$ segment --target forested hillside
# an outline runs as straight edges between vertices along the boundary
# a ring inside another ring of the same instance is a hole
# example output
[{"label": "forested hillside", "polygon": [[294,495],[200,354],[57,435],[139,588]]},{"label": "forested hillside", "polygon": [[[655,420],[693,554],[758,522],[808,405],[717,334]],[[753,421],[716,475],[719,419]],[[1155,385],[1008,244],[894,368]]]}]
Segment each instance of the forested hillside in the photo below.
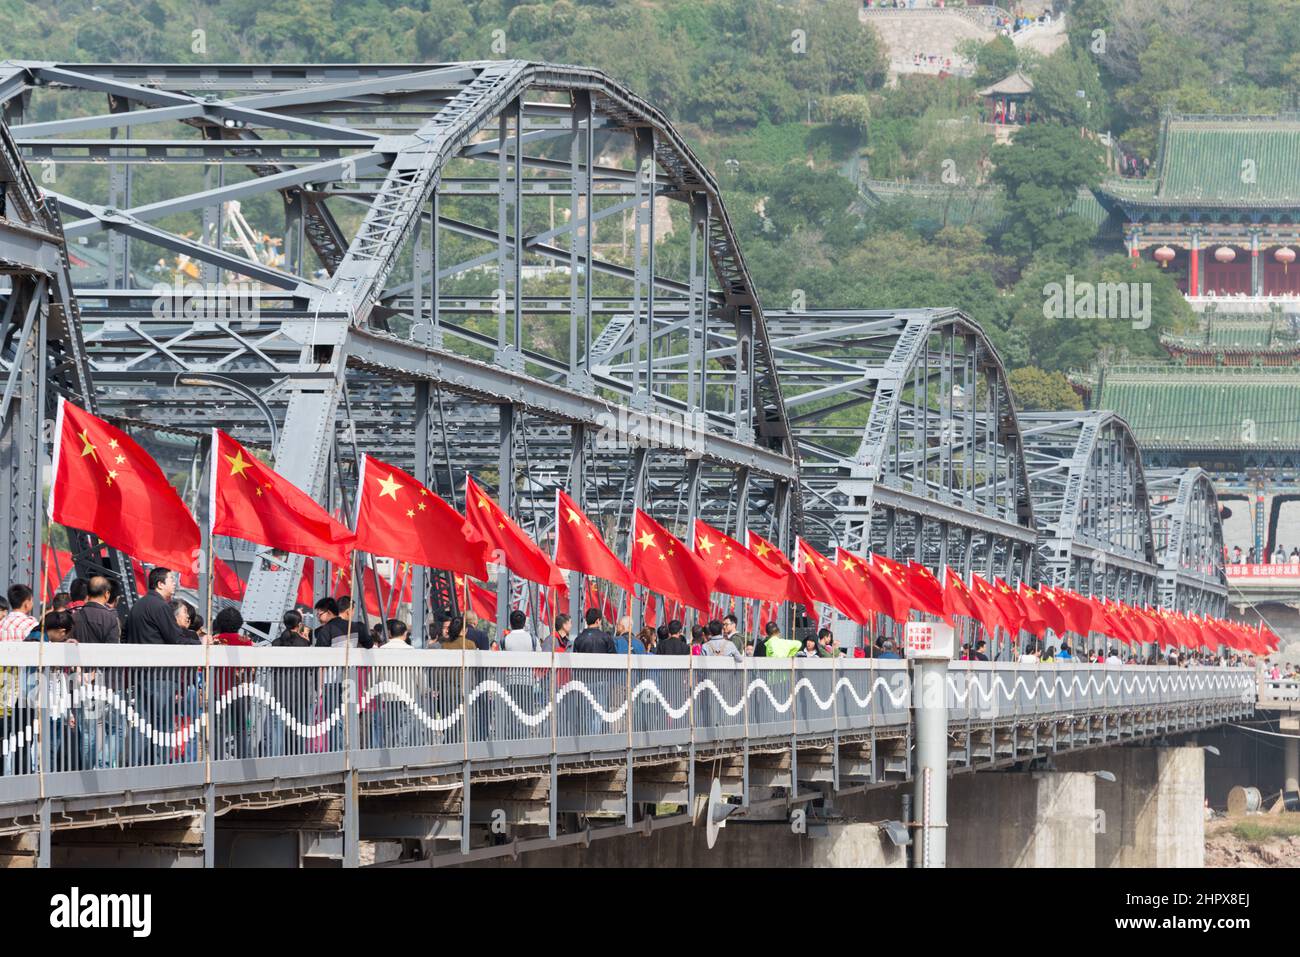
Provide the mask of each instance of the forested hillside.
[{"label": "forested hillside", "polygon": [[[660,0],[512,3],[507,0],[119,0],[0,1],[0,54],[7,58],[103,61],[420,62],[515,57],[595,65],[645,95],[675,121],[721,181],[764,301],[772,308],[960,306],[986,325],[1016,374],[1023,404],[1050,408],[1076,401],[1057,373],[1088,364],[1104,353],[1158,354],[1160,332],[1190,322],[1190,312],[1167,274],[1148,263],[1132,271],[1115,236],[1097,235],[1097,223],[1075,211],[1076,198],[1108,173],[1096,134],[1109,131],[1135,155],[1152,158],[1161,112],[1273,112],[1294,106],[1300,74],[1300,2],[1290,0],[1080,0],[1056,5],[1068,15],[1070,44],[1045,58],[999,38],[969,50],[975,76],[907,76],[887,85],[888,52],[853,0]],[[1044,319],[1044,287],[1070,274],[1078,281],[1150,281],[1155,291],[1154,322],[1145,330],[1123,322]],[[1035,79],[1032,110],[1043,122],[1022,130],[1011,145],[997,145],[981,121],[977,89],[1019,68]],[[873,203],[859,186],[868,179],[951,186],[954,198],[939,214],[905,197]],[[985,197],[986,216],[957,215]]]}]

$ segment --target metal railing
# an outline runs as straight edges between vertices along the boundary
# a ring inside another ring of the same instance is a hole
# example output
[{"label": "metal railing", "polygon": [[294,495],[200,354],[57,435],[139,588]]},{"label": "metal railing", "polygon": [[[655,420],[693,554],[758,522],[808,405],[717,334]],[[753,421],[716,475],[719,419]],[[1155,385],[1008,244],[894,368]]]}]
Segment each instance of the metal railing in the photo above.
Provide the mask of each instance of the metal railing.
[{"label": "metal railing", "polygon": [[1012,664],[962,661],[951,666],[944,689],[950,722],[984,721],[1025,716],[1060,716],[1112,710],[1136,710],[1157,706],[1197,705],[1235,702],[1245,704],[1255,701],[1256,687],[1254,672],[1248,668],[1187,668],[1156,666],[1061,664]]},{"label": "metal railing", "polygon": [[1275,702],[1288,704],[1293,707],[1300,704],[1300,680],[1292,679],[1262,679],[1260,683],[1259,700],[1261,706],[1266,706],[1266,702]]},{"label": "metal railing", "polygon": [[297,777],[359,769],[447,766],[471,762],[647,748],[907,726],[912,686],[903,661],[717,659],[713,658],[397,650],[238,648],[7,643],[0,646],[0,803],[82,794]]}]

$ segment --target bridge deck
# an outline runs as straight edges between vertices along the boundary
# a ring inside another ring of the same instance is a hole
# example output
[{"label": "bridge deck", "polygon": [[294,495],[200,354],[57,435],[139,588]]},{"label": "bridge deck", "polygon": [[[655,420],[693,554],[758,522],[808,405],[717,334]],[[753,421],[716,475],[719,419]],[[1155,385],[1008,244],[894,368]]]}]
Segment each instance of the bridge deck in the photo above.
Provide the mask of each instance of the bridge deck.
[{"label": "bridge deck", "polygon": [[393,650],[10,645],[0,648],[0,834],[97,826],[106,823],[289,806],[335,796],[354,809],[358,796],[441,795],[433,836],[457,838],[482,821],[477,792],[516,803],[521,822],[554,824],[557,814],[622,815],[630,826],[637,807],[660,803],[691,804],[698,762],[744,804],[780,792],[786,801],[907,781],[911,776],[912,709],[922,695],[938,694],[949,713],[951,769],[1001,766],[1050,753],[1194,730],[1246,715],[1255,707],[1255,674],[1252,670],[953,662],[943,689],[915,687],[907,661],[718,659]]}]

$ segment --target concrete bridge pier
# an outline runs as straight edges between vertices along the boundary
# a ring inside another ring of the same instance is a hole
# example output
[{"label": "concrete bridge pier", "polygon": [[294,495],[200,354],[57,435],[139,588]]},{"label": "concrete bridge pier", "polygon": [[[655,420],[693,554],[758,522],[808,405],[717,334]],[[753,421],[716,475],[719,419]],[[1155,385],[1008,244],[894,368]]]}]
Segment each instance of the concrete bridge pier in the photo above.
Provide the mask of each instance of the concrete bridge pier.
[{"label": "concrete bridge pier", "polygon": [[[1283,796],[1286,808],[1295,808],[1300,806],[1300,737],[1292,737],[1282,741],[1284,768]],[[1279,728],[1282,733],[1293,735],[1300,734],[1300,716],[1282,716],[1279,723]]]},{"label": "concrete bridge pier", "polygon": [[1096,866],[1096,844],[1094,836],[1098,787],[1106,787],[1091,772],[1034,771],[1030,772],[998,771],[956,776],[950,783],[948,843],[949,867],[1071,867],[1090,868]]},{"label": "concrete bridge pier", "polygon": [[1113,784],[1096,778],[1095,867],[1203,867],[1204,859],[1205,752],[1198,744],[1175,747],[1118,747],[1061,756],[1055,762],[1061,770],[1109,771],[1117,778]]}]

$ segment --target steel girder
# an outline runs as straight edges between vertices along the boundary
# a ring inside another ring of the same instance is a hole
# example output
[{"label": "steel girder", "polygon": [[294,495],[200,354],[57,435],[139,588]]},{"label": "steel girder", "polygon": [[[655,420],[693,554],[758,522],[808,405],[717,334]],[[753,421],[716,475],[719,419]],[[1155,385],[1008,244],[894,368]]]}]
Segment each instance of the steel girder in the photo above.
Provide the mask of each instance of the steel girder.
[{"label": "steel girder", "polygon": [[[626,533],[632,497],[679,525],[698,513],[735,531],[746,517],[781,541],[801,503],[796,461],[765,323],[716,185],[661,113],[594,70],[509,61],[399,67],[6,64],[0,75],[0,99],[27,158],[65,165],[109,165],[110,197],[54,195],[76,218],[65,230],[80,243],[111,235],[112,289],[77,289],[85,309],[89,364],[106,415],[158,430],[144,439],[187,471],[195,449],[184,441],[216,423],[254,445],[270,441],[258,412],[214,388],[178,384],[180,378],[218,375],[254,389],[280,425],[275,468],[334,507],[345,506],[356,453],[370,451],[404,466],[453,499],[466,470],[484,476],[541,537],[553,485],[580,480],[579,495],[615,509],[612,534]],[[280,194],[286,261],[270,267],[217,243],[229,203]],[[260,561],[251,569],[245,617],[273,621],[291,601],[298,561],[290,558],[287,575]],[[200,263],[205,284],[199,291],[137,288],[146,246]],[[234,296],[210,285],[227,278],[254,280],[255,316],[233,317]],[[179,189],[158,174],[198,162],[209,170],[203,189]],[[705,355],[704,343],[713,329],[727,331],[738,345],[725,359]],[[36,90],[43,106],[75,92],[81,99],[25,123]],[[568,198],[568,208],[541,228],[537,204]],[[87,93],[108,98],[109,111],[86,116]],[[610,232],[631,249],[622,261],[611,253]],[[655,240],[671,231],[677,235],[670,258]],[[567,330],[546,327],[546,318],[568,313]],[[147,192],[164,198],[133,206],[130,196]],[[132,130],[150,123],[150,140],[132,139]],[[169,122],[182,131],[171,137],[156,132]]]},{"label": "steel girder", "polygon": [[787,409],[799,444],[805,489],[803,534],[822,547],[838,545],[857,553],[872,551],[922,562],[939,571],[946,564],[965,574],[973,571],[1018,580],[1029,577],[1035,536],[1034,517],[1016,417],[1001,361],[978,323],[954,308],[885,311],[853,310],[768,313],[773,349],[780,362]]},{"label": "steel girder", "polygon": [[[4,383],[0,401],[0,538],[6,547],[3,568],[6,583],[28,583],[39,597],[45,523],[42,516],[44,506],[43,465],[46,444],[52,437],[53,414],[59,393],[93,410],[95,402],[81,330],[80,312],[72,290],[68,258],[56,206],[37,189],[7,128],[0,122],[0,377]],[[83,574],[106,569],[122,574],[122,558],[85,533],[74,532],[71,543],[77,567]]]},{"label": "steel girder", "polygon": [[1160,606],[1184,612],[1221,617],[1226,613],[1228,587],[1224,567],[1224,547],[1220,509],[1214,484],[1209,474],[1201,468],[1149,470],[1146,476],[1155,540],[1160,566]]},{"label": "steel girder", "polygon": [[1025,413],[1020,417],[1039,533],[1040,577],[1050,584],[1140,605],[1155,602],[1158,568],[1146,480],[1140,449],[1126,421],[1110,411]]}]

